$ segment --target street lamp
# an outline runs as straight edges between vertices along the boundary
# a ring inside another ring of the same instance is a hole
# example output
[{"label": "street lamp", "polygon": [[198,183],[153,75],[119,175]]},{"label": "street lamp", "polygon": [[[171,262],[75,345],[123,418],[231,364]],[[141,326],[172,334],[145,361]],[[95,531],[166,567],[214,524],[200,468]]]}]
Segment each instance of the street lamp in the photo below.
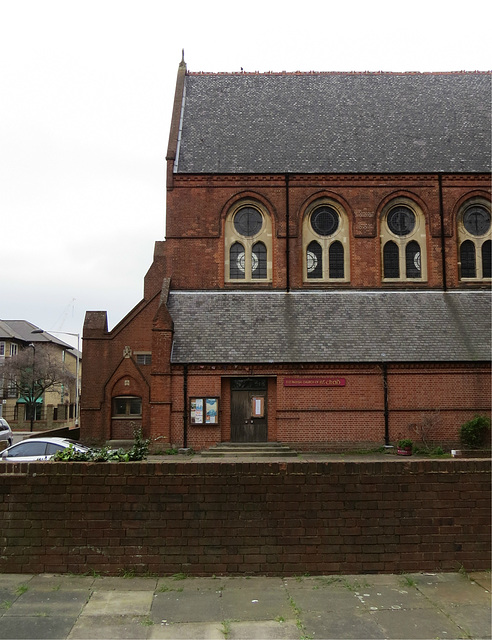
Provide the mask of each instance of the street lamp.
[{"label": "street lamp", "polygon": [[35,388],[35,355],[36,351],[35,346],[32,342],[28,345],[33,349],[32,368],[31,391],[30,414],[30,431],[33,432],[33,426],[35,413],[36,409]]},{"label": "street lamp", "polygon": [[77,338],[76,366],[76,377],[75,400],[75,426],[78,426],[79,420],[79,381],[80,353],[80,333],[75,333],[60,331],[53,331],[47,332],[41,329],[37,329],[30,332],[33,334],[37,334],[50,333],[68,335],[73,336]]}]

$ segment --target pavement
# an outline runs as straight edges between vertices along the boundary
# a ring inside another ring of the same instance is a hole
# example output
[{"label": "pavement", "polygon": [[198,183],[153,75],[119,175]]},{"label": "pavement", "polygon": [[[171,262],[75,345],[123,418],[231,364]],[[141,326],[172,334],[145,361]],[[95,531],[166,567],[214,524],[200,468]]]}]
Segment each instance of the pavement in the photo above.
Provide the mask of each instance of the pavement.
[{"label": "pavement", "polygon": [[395,575],[309,576],[287,577],[189,577],[183,574],[163,578],[126,576],[112,577],[42,574],[38,575],[0,574],[0,639],[92,639],[186,639],[255,640],[384,639],[446,639],[471,638],[477,640],[491,638],[491,572],[471,573],[428,573]]}]

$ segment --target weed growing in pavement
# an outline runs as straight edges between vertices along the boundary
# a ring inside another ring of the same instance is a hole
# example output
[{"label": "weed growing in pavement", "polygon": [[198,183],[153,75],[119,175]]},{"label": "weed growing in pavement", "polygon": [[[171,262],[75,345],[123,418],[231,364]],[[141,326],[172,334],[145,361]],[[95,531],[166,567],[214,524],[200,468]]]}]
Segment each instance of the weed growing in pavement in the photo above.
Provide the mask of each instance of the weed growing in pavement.
[{"label": "weed growing in pavement", "polygon": [[347,579],[343,579],[342,582],[343,586],[352,592],[356,592],[362,590],[362,589],[370,587],[369,581],[365,580],[364,579],[362,583],[357,580],[354,580],[353,583],[349,582]]},{"label": "weed growing in pavement", "polygon": [[84,577],[88,577],[99,578],[101,577],[101,573],[98,571],[94,569],[90,569],[81,575]]},{"label": "weed growing in pavement", "polygon": [[220,630],[226,640],[229,636],[231,631],[231,627],[230,626],[231,620],[223,620],[221,624],[222,624],[222,628]]},{"label": "weed growing in pavement", "polygon": [[416,587],[417,585],[416,581],[410,576],[404,574],[401,581],[403,585],[403,586],[412,587]]},{"label": "weed growing in pavement", "polygon": [[316,577],[315,579],[318,584],[314,587],[312,588],[317,589],[321,586],[324,587],[330,586],[333,584],[342,582],[342,579],[338,576],[319,576],[321,577]]},{"label": "weed growing in pavement", "polygon": [[173,580],[184,580],[188,578],[188,575],[185,573],[180,572],[172,575]]},{"label": "weed growing in pavement", "polygon": [[166,586],[167,585],[162,585],[161,587],[157,589],[157,592],[165,593],[166,592],[183,592],[184,588],[182,587],[178,588],[174,588]]},{"label": "weed growing in pavement", "polygon": [[11,608],[13,603],[10,601],[8,600],[6,600],[2,602],[0,606],[5,609],[7,610]]},{"label": "weed growing in pavement", "polygon": [[19,596],[24,594],[24,593],[28,591],[28,586],[24,585],[20,585],[17,589],[16,592]]}]

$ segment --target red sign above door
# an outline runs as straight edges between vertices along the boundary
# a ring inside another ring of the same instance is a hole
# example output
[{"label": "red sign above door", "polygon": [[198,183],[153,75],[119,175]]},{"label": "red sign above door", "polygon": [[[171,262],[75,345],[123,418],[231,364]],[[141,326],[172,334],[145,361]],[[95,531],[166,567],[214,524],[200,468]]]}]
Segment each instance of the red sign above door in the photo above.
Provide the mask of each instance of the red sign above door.
[{"label": "red sign above door", "polygon": [[288,377],[284,378],[284,387],[343,387],[347,384],[345,378],[335,377],[318,376],[314,377]]}]

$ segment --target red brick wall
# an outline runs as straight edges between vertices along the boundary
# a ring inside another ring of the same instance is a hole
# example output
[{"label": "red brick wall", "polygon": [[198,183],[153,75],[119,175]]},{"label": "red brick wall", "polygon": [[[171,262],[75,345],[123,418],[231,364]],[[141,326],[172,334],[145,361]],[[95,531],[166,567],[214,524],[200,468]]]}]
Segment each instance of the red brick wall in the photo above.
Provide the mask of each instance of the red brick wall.
[{"label": "red brick wall", "polygon": [[[382,366],[376,365],[311,367],[307,365],[238,367],[220,367],[216,365],[188,366],[187,381],[188,396],[215,396],[220,398],[219,427],[187,425],[187,444],[197,451],[221,441],[230,441],[230,389],[228,376],[235,374],[241,376],[255,375],[269,377],[268,403],[268,440],[286,443],[298,450],[321,450],[328,451],[385,445],[384,396]],[[422,433],[415,430],[431,419],[434,425],[425,434],[429,443],[450,448],[459,444],[459,427],[477,413],[490,414],[491,380],[489,367],[482,365],[423,365],[388,365],[388,421],[389,441],[394,444],[399,438],[410,437],[419,445]],[[176,367],[173,378],[173,416],[172,443],[181,445],[183,438],[183,388],[182,367]],[[340,387],[324,387],[284,386],[285,377],[315,377],[324,375],[343,378],[347,384]]]},{"label": "red brick wall", "polygon": [[217,463],[185,462],[112,464],[62,463],[0,464],[0,510],[2,518],[0,566],[1,573],[64,572],[83,573],[90,570],[117,575],[126,569],[163,575],[183,572],[191,575],[246,574],[274,575],[422,571],[490,570],[491,486],[490,461],[461,459],[417,461],[396,459],[381,462],[333,463],[274,462],[266,463]]},{"label": "red brick wall", "polygon": [[[302,282],[302,216],[308,203],[319,197],[331,197],[343,206],[349,218],[350,234],[351,278],[350,288],[381,288],[379,221],[382,208],[392,199],[402,196],[412,199],[422,208],[426,221],[427,259],[428,280],[423,283],[407,283],[406,288],[441,288],[443,284],[441,240],[440,193],[437,175],[373,175],[361,176],[339,175],[302,175],[289,177],[290,287],[295,288],[320,287],[319,283],[311,285]],[[287,275],[285,248],[287,217],[287,195],[285,178],[277,176],[240,176],[175,176],[167,197],[167,239],[166,244],[167,264],[174,289],[212,289],[238,285],[224,285],[224,257],[223,224],[230,206],[239,197],[257,197],[272,215],[274,250],[273,254],[274,266],[272,288],[285,288]],[[458,255],[456,233],[456,215],[462,201],[477,195],[490,198],[490,176],[478,175],[443,177],[442,190],[447,285],[451,288],[476,285],[462,285],[457,278]],[[200,268],[196,269],[196,259],[190,260],[189,255],[199,257]],[[397,284],[385,284],[384,288],[402,288]]]}]

